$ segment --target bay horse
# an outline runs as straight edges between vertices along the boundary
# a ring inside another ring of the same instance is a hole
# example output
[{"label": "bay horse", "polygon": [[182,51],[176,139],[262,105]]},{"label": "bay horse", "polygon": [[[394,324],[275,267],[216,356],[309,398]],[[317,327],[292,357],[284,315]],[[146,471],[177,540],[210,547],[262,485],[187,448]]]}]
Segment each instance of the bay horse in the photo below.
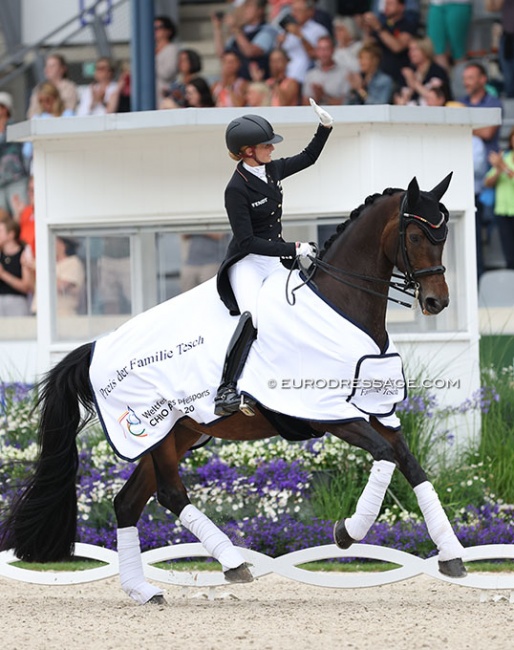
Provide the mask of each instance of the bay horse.
[{"label": "bay horse", "polygon": [[[312,435],[330,434],[370,453],[374,463],[353,515],[335,522],[334,541],[341,549],[363,539],[377,517],[394,470],[397,466],[415,492],[430,535],[438,549],[440,572],[453,578],[466,576],[462,548],[433,488],[419,462],[413,457],[399,427],[387,427],[375,416],[356,418],[349,421],[308,421],[269,412],[258,402],[254,418],[238,412],[205,425],[185,415],[178,420],[159,445],[143,454],[131,476],[114,499],[121,587],[138,604],[162,602],[162,592],[144,579],[137,523],[146,504],[155,492],[159,503],[173,513],[202,543],[209,553],[221,563],[227,582],[249,582],[254,578],[241,553],[215,524],[191,504],[178,471],[180,459],[205,435],[232,440],[258,440],[282,434],[285,428],[309,429]],[[447,234],[448,211],[440,201],[451,181],[451,173],[430,191],[421,191],[414,177],[406,190],[390,188],[367,198],[336,230],[303,278],[340,314],[366,332],[382,352],[387,348],[386,309],[390,286],[396,286],[418,299],[424,315],[438,315],[450,302],[441,258]],[[32,478],[2,518],[0,534],[0,550],[13,549],[17,557],[27,561],[48,562],[67,558],[73,553],[77,523],[76,477],[78,469],[76,436],[95,415],[95,401],[89,375],[92,342],[75,349],[48,372],[39,385],[38,404],[40,412],[38,435],[40,450]],[[402,283],[392,281],[395,267],[400,271]]]}]

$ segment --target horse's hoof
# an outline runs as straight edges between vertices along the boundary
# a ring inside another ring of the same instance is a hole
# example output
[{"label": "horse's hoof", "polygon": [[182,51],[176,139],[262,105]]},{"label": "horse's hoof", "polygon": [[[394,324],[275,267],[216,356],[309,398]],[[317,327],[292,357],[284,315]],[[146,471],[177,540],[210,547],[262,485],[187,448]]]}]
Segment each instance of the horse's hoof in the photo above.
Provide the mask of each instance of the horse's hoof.
[{"label": "horse's hoof", "polygon": [[146,604],[155,605],[165,605],[168,603],[167,602],[162,594],[158,594],[149,599]]},{"label": "horse's hoof", "polygon": [[343,519],[335,523],[333,531],[333,535],[335,543],[339,548],[344,549],[348,549],[356,540],[350,537],[347,530]]},{"label": "horse's hoof", "polygon": [[467,572],[463,562],[461,558],[457,558],[452,560],[444,561],[439,561],[439,571],[444,575],[454,578],[463,578],[467,576]]},{"label": "horse's hoof", "polygon": [[235,583],[245,583],[252,582],[254,578],[249,568],[249,565],[245,562],[238,567],[231,569],[226,570],[224,573],[225,578],[228,582]]}]

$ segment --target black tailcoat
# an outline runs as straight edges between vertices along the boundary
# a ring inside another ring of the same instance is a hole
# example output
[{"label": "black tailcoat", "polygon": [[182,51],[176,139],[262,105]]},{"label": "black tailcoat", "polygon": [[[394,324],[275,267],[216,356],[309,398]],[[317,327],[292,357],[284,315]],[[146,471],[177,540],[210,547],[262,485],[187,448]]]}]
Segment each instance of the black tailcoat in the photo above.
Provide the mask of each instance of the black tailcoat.
[{"label": "black tailcoat", "polygon": [[294,156],[273,161],[265,165],[268,183],[266,183],[253,174],[247,171],[240,161],[225,191],[225,206],[232,230],[233,236],[228,246],[226,256],[219,269],[217,279],[218,291],[222,300],[232,314],[240,314],[237,303],[229,282],[228,271],[231,265],[249,254],[253,254],[292,259],[296,253],[295,243],[286,243],[282,237],[282,195],[281,180],[310,166],[316,162],[332,130],[320,125],[308,146],[300,153]]}]

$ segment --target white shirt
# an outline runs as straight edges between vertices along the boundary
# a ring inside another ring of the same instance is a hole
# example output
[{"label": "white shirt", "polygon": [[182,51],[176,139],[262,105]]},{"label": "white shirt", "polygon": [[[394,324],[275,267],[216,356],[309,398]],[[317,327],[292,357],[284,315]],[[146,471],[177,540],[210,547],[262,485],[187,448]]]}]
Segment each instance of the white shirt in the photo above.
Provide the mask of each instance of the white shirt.
[{"label": "white shirt", "polygon": [[[304,82],[306,73],[312,66],[313,62],[307,53],[302,43],[301,38],[288,32],[281,48],[287,53],[290,60],[286,69],[286,77],[290,77],[296,79],[301,85]],[[301,28],[302,35],[312,46],[316,46],[317,42],[320,37],[328,35],[327,29],[320,24],[312,20],[307,20]]]},{"label": "white shirt", "polygon": [[92,88],[93,84],[88,85],[82,92],[79,106],[76,113],[78,116],[97,115],[102,115],[106,114],[106,105],[113,93],[117,91],[117,84],[113,80],[107,87],[104,97],[104,104],[100,103],[93,105],[93,97]]}]

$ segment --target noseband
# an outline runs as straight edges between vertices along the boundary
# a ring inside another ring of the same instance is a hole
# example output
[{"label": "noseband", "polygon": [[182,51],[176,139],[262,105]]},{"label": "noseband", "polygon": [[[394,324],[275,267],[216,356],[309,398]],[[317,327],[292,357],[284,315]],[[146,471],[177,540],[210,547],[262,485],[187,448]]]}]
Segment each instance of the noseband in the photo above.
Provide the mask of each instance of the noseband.
[{"label": "noseband", "polygon": [[[346,276],[360,280],[384,284],[416,300],[419,292],[420,286],[418,279],[429,275],[444,274],[446,269],[442,264],[418,270],[413,270],[408,254],[406,242],[406,232],[409,224],[414,223],[421,228],[429,240],[434,244],[445,242],[448,230],[447,223],[448,214],[440,203],[441,215],[441,220],[435,225],[423,217],[406,212],[407,193],[406,191],[400,205],[399,232],[398,247],[396,257],[401,253],[404,269],[403,275],[393,273],[391,277],[398,280],[385,280],[356,273],[338,268],[317,257],[308,257],[311,262],[309,269],[301,269],[305,278],[304,282],[291,290],[291,296],[288,291],[289,279],[296,265],[291,268],[286,285],[286,298],[289,304],[293,305],[295,301],[294,293],[305,284],[311,281],[317,269],[321,269],[328,275],[339,282],[399,305],[411,308],[413,304],[355,284],[341,276]],[[436,238],[434,230],[442,228],[441,236]]]}]

